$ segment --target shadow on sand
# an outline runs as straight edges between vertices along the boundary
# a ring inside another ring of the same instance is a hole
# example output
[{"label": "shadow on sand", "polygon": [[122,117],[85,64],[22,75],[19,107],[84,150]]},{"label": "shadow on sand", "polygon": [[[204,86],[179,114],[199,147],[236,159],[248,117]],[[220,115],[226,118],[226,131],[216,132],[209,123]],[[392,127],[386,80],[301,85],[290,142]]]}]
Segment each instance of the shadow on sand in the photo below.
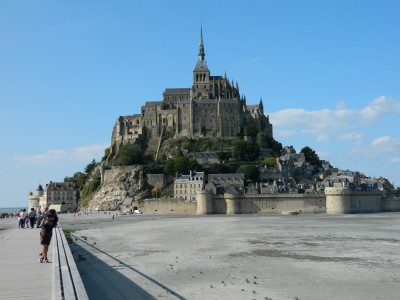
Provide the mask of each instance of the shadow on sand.
[{"label": "shadow on sand", "polygon": [[70,244],[70,247],[87,293],[89,298],[98,300],[107,299],[139,299],[148,300],[156,298],[134,282],[119,272],[117,269],[123,267],[143,277],[147,280],[156,285],[178,299],[184,300],[186,299],[175,292],[157,281],[131,266],[90,244],[74,235],[74,239],[90,247],[114,260],[118,265],[114,267],[107,264],[85,249],[76,243]]}]

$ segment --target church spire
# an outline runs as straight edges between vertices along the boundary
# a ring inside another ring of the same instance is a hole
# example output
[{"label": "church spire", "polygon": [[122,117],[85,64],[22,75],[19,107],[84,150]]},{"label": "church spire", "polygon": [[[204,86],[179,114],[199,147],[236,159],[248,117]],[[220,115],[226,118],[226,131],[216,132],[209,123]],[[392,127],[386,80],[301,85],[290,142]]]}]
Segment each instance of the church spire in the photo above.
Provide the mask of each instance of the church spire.
[{"label": "church spire", "polygon": [[201,25],[200,40],[199,47],[199,51],[198,58],[199,56],[199,61],[204,61],[205,54],[203,40],[202,27],[202,23]]},{"label": "church spire", "polygon": [[208,72],[209,74],[209,72],[205,59],[205,55],[203,39],[202,26],[201,24],[200,37],[199,48],[198,59],[194,72],[203,72],[201,75],[199,73],[199,76],[203,76],[204,77],[205,76],[204,72]]},{"label": "church spire", "polygon": [[211,90],[210,73],[205,60],[205,54],[203,40],[202,25],[201,23],[200,34],[200,38],[198,58],[195,68],[193,72],[193,85],[194,99],[209,99]]}]

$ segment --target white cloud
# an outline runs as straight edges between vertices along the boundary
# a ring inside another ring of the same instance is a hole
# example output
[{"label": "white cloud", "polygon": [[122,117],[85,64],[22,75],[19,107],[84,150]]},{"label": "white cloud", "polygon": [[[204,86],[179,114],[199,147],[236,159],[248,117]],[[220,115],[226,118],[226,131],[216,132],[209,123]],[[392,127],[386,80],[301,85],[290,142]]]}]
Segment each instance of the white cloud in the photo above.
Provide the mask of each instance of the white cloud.
[{"label": "white cloud", "polygon": [[389,97],[382,96],[372,100],[369,104],[360,110],[350,109],[346,107],[346,103],[342,101],[337,103],[335,109],[306,110],[302,108],[290,108],[275,112],[269,114],[271,123],[274,125],[274,129],[277,137],[290,137],[287,133],[306,135],[314,137],[316,141],[329,141],[331,136],[343,141],[352,141],[361,142],[364,138],[363,134],[352,132],[355,128],[363,129],[369,126],[373,129],[374,121],[382,119],[387,115],[395,113],[400,113],[400,100]]},{"label": "white cloud", "polygon": [[90,162],[94,158],[103,157],[104,151],[108,146],[108,144],[104,143],[102,144],[88,145],[71,149],[67,149],[49,150],[43,154],[29,155],[14,155],[12,159],[24,163],[33,164],[61,164],[75,162]]},{"label": "white cloud", "polygon": [[259,62],[263,59],[260,57],[255,57],[248,59],[249,64],[250,63]]},{"label": "white cloud", "polygon": [[333,110],[325,109],[314,111],[307,111],[304,109],[285,109],[272,114],[271,112],[270,117],[271,123],[277,128],[301,128],[304,130],[308,130],[311,132],[315,132],[316,135],[324,133],[326,131],[335,131],[339,128],[350,128],[354,127],[352,120],[355,113],[353,110]]},{"label": "white cloud", "polygon": [[360,111],[360,116],[363,122],[368,122],[380,119],[384,116],[389,114],[396,113],[400,113],[400,100],[391,97],[381,96],[376,98],[367,106]]},{"label": "white cloud", "polygon": [[[388,157],[387,153],[400,152],[400,140],[392,137],[388,135],[376,138],[371,141],[369,145],[361,144],[357,144],[353,145],[353,147],[349,149],[349,154],[355,155],[372,156],[384,156],[387,161]],[[393,159],[396,160],[396,158]]]},{"label": "white cloud", "polygon": [[400,139],[396,139],[391,137],[391,136],[386,135],[388,136],[383,136],[375,139],[371,142],[371,146],[373,150],[381,153],[384,152],[391,152],[400,151]]},{"label": "white cloud", "polygon": [[274,132],[274,137],[279,140],[279,138],[289,138],[295,136],[297,132],[296,130],[277,130],[275,131]]},{"label": "white cloud", "polygon": [[318,142],[322,142],[330,140],[330,135],[328,134],[321,134],[317,135],[316,139]]},{"label": "white cloud", "polygon": [[400,163],[400,157],[394,157],[389,160],[391,163]]},{"label": "white cloud", "polygon": [[326,160],[330,158],[331,157],[331,153],[326,151],[316,151],[316,152],[320,159],[322,159]]},{"label": "white cloud", "polygon": [[363,140],[363,136],[362,134],[353,132],[354,133],[350,133],[344,134],[339,136],[338,139],[344,141],[358,141]]}]

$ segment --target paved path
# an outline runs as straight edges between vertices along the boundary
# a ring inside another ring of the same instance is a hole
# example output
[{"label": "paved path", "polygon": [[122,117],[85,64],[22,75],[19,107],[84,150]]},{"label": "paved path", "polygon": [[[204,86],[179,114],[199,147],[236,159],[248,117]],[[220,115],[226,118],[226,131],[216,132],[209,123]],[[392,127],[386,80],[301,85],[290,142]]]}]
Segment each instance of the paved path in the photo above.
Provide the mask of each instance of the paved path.
[{"label": "paved path", "polygon": [[[38,263],[39,255],[41,248],[39,237],[39,228],[29,229],[17,229],[17,219],[6,219],[0,221],[0,299],[4,300],[11,299],[27,299],[32,300],[36,299],[40,300],[52,298],[52,263]],[[48,259],[52,262],[52,244],[49,248]]]}]

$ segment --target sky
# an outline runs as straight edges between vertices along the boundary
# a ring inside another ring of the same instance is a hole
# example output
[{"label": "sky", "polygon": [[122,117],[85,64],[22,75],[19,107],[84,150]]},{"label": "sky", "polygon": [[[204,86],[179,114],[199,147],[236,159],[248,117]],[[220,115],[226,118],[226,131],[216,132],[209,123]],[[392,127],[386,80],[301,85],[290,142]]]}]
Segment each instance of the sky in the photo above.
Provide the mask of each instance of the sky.
[{"label": "sky", "polygon": [[171,1],[139,0],[135,1],[25,0],[0,0],[0,207],[26,207],[29,192],[51,181],[63,181],[65,177],[81,171],[94,159],[100,161],[106,148],[110,146],[112,130],[118,116],[140,113],[140,107],[147,101],[160,101],[165,88],[191,87],[193,70],[197,60],[200,29],[202,23],[206,60],[212,75],[225,75],[237,83],[248,104],[256,104],[262,99],[265,113],[273,124],[274,138],[286,146],[293,146],[298,153],[305,146],[312,148],[323,159],[340,169],[358,171],[370,177],[385,177],[397,187],[400,183],[400,1],[380,0],[275,1],[270,0],[238,1]]}]

